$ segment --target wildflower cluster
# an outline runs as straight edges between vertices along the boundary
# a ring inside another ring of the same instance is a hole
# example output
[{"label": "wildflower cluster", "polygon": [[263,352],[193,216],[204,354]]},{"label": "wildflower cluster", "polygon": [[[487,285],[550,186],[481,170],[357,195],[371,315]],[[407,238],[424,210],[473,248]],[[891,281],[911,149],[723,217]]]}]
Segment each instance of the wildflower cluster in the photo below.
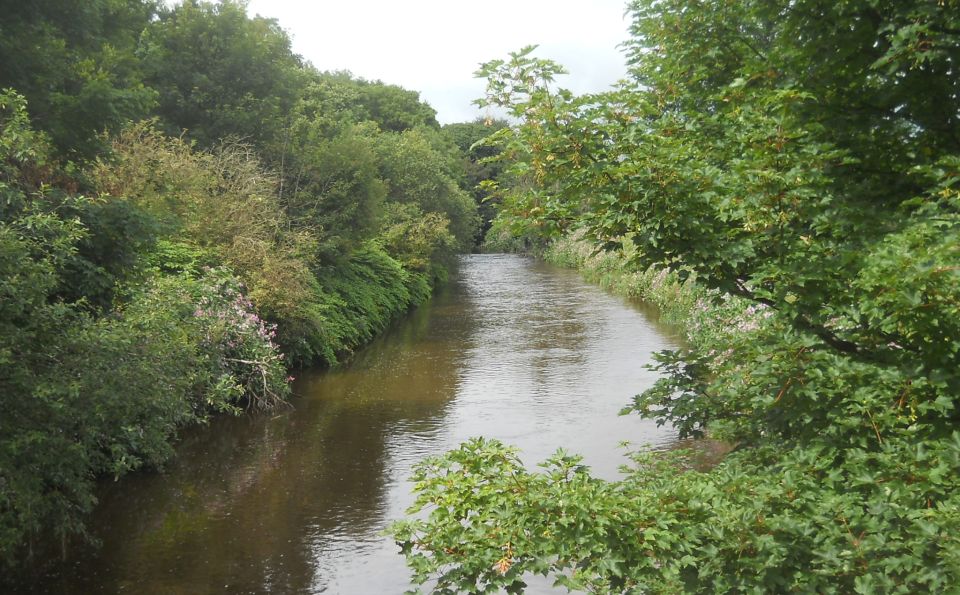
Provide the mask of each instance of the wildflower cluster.
[{"label": "wildflower cluster", "polygon": [[192,317],[199,332],[200,347],[207,356],[212,389],[206,397],[207,405],[217,408],[230,408],[234,402],[244,397],[248,398],[248,405],[259,408],[271,408],[282,402],[289,393],[283,355],[275,342],[276,326],[261,319],[256,312],[253,304],[243,293],[241,285],[227,269],[219,268],[207,270],[204,277],[197,283],[196,291],[198,295]]}]

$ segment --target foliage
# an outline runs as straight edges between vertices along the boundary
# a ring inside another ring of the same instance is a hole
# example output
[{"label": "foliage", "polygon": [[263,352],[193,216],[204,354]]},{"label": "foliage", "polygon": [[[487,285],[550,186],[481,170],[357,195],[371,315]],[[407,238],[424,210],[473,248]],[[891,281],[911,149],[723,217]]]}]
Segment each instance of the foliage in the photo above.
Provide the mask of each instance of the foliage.
[{"label": "foliage", "polygon": [[376,122],[383,131],[402,132],[420,127],[437,127],[436,112],[427,104],[420,100],[418,92],[405,89],[398,86],[385,84],[380,81],[365,81],[361,79],[357,83],[360,89],[359,101],[366,113],[364,118]]},{"label": "foliage", "polygon": [[331,140],[316,134],[298,135],[292,145],[296,154],[294,180],[286,192],[285,206],[287,212],[299,225],[312,229],[314,234],[319,237],[318,256],[323,260],[332,261],[346,254],[374,235],[379,227],[379,217],[386,191],[385,185],[379,177],[379,163],[376,151],[377,131],[368,126],[347,126]]},{"label": "foliage", "polygon": [[314,73],[291,114],[282,147],[280,194],[285,208],[298,225],[312,229],[319,238],[319,257],[327,264],[343,257],[377,235],[382,226],[392,224],[382,219],[385,202],[415,203],[425,212],[442,213],[459,239],[469,233],[476,209],[463,201],[457,185],[460,180],[462,163],[457,159],[457,148],[438,132],[433,110],[420,101],[417,94],[397,87],[353,78],[348,72]]},{"label": "foliage", "polygon": [[426,513],[426,520],[408,520],[390,529],[401,544],[418,584],[429,582],[434,593],[522,591],[528,573],[554,577],[556,587],[599,593],[686,592],[935,592],[952,589],[960,570],[958,498],[949,478],[960,461],[960,434],[955,433],[929,450],[900,442],[875,451],[846,451],[849,465],[883,470],[851,477],[838,470],[837,452],[825,445],[785,451],[773,447],[735,453],[708,474],[690,470],[682,452],[668,456],[634,453],[624,481],[610,482],[592,478],[578,457],[559,451],[536,474],[525,469],[514,450],[495,441],[473,440],[444,456],[422,462],[413,475],[419,494],[414,510]]},{"label": "foliage", "polygon": [[187,0],[171,8],[160,11],[159,16],[144,30],[138,50],[146,82],[159,93],[157,112],[169,133],[178,134],[184,130],[205,149],[232,137],[262,147],[275,140],[284,126],[287,112],[292,108],[305,81],[301,60],[290,50],[290,39],[274,20],[247,16],[244,3],[232,0],[213,3],[201,0]]},{"label": "foliage", "polygon": [[[200,280],[170,277],[158,279],[145,293],[132,301],[118,317],[93,319],[63,303],[48,305],[41,294],[28,310],[21,305],[8,319],[16,331],[6,336],[1,367],[3,420],[0,424],[0,533],[0,549],[9,563],[16,561],[26,540],[35,540],[52,528],[60,537],[84,532],[83,516],[95,504],[94,479],[103,473],[116,477],[145,465],[159,465],[172,454],[171,442],[178,426],[203,420],[210,411],[235,411],[241,397],[257,408],[275,406],[289,394],[286,372],[269,327],[258,320],[230,275],[214,272]],[[4,287],[10,288],[11,272],[4,266]],[[3,245],[3,255],[11,255],[10,245]],[[10,294],[25,294],[14,286]]]},{"label": "foliage", "polygon": [[[181,139],[167,138],[146,122],[132,127],[115,139],[112,160],[99,163],[94,176],[102,192],[124,197],[163,222],[171,239],[179,238],[179,245],[166,240],[163,260],[172,273],[206,259],[226,264],[240,277],[258,311],[277,328],[277,340],[294,365],[319,361],[331,364],[379,332],[392,317],[425,299],[418,281],[415,294],[409,294],[410,279],[419,276],[418,269],[397,272],[395,262],[386,263],[377,258],[378,267],[357,277],[356,268],[370,256],[363,241],[379,229],[379,221],[372,218],[384,191],[376,173],[375,132],[349,128],[332,141],[305,146],[300,163],[318,168],[303,172],[305,188],[292,190],[285,210],[274,191],[276,179],[243,144],[227,144],[208,152],[196,151]],[[453,247],[444,237],[424,239],[435,250]],[[357,316],[358,301],[365,304]],[[374,298],[369,292],[383,292]]]},{"label": "foliage", "polygon": [[324,122],[326,131],[334,133],[346,125],[373,121],[381,131],[400,132],[423,127],[437,128],[436,111],[419,99],[419,93],[379,81],[370,81],[355,77],[348,71],[329,72],[311,73],[309,83],[302,95],[298,110],[309,115],[311,121]]},{"label": "foliage", "polygon": [[204,419],[210,410],[230,410],[242,396],[257,406],[273,406],[288,394],[285,367],[270,336],[271,329],[256,318],[234,278],[223,272],[200,277],[160,277],[148,284],[128,288],[130,299],[106,317],[89,308],[101,289],[88,281],[100,278],[126,279],[132,273],[123,261],[138,250],[135,242],[115,253],[104,247],[101,271],[94,276],[78,269],[82,262],[93,268],[98,247],[125,240],[128,223],[100,209],[113,203],[67,195],[64,190],[48,186],[45,179],[64,175],[46,158],[42,137],[30,130],[21,96],[4,94],[0,162],[5,163],[0,182],[6,200],[0,223],[0,427],[0,551],[5,562],[12,565],[22,558],[26,544],[51,531],[62,537],[84,532],[83,515],[94,505],[94,479],[101,474],[119,475],[146,464],[157,465],[173,453],[170,444],[177,427]]},{"label": "foliage", "polygon": [[416,204],[394,204],[389,206],[385,224],[379,238],[385,250],[408,270],[420,272],[435,271],[431,278],[441,275],[439,271],[456,249],[456,240],[448,230],[449,222],[444,215],[434,212],[424,214]]},{"label": "foliage", "polygon": [[107,312],[118,302],[125,300],[134,286],[143,280],[145,257],[153,250],[158,230],[154,218],[130,202],[102,197],[70,205],[58,204],[62,217],[78,217],[86,231],[64,272],[60,297],[68,301],[82,301],[89,307],[100,312]]},{"label": "foliage", "polygon": [[483,141],[492,134],[508,126],[505,120],[478,119],[473,122],[446,124],[442,130],[443,134],[455,144],[460,152],[463,164],[464,187],[471,193],[477,205],[481,221],[476,244],[480,243],[486,235],[496,215],[496,209],[500,202],[496,193],[492,191],[491,184],[496,182],[502,175],[505,165],[503,161],[495,159],[499,154],[499,149]]},{"label": "foliage", "polygon": [[164,3],[134,0],[0,2],[0,336],[0,557],[5,568],[17,566],[44,538],[84,534],[84,515],[95,504],[94,481],[165,461],[179,427],[202,422],[209,414],[279,406],[288,396],[288,366],[335,363],[428,296],[457,250],[467,247],[474,234],[475,206],[458,187],[457,151],[439,132],[434,111],[415,92],[342,74],[320,74],[291,52],[290,39],[273,20],[247,16],[245,1]]},{"label": "foliage", "polygon": [[449,221],[449,230],[456,240],[458,250],[465,251],[472,247],[479,222],[475,203],[459,186],[450,173],[448,160],[445,155],[435,150],[427,133],[417,130],[400,133],[381,134],[377,147],[380,164],[380,175],[387,187],[386,201],[390,203],[417,204],[424,213],[440,213]]},{"label": "foliage", "polygon": [[[957,2],[694,2],[690,0],[632,1],[631,80],[610,93],[577,97],[550,84],[562,68],[530,56],[531,47],[486,65],[488,101],[506,107],[521,123],[497,134],[518,185],[504,198],[504,226],[550,238],[576,228],[592,246],[625,253],[638,272],[654,266],[682,282],[693,278],[704,294],[687,323],[697,332],[687,349],[659,354],[663,379],[635,400],[632,409],[675,426],[682,437],[710,433],[738,444],[738,451],[710,473],[688,472],[663,464],[652,475],[639,467],[609,486],[581,476],[569,490],[552,493],[558,462],[544,475],[522,476],[516,488],[502,470],[486,475],[489,445],[469,447],[422,471],[422,500],[439,506],[428,521],[401,525],[398,534],[420,579],[439,577],[453,589],[480,590],[494,584],[506,587],[527,571],[548,573],[577,588],[604,591],[734,590],[900,592],[943,589],[958,581],[956,529],[958,377],[957,306],[960,301],[960,223],[956,180],[960,179],[960,90],[955,74],[960,56]],[[587,514],[581,532],[564,532],[553,510],[560,500]],[[510,542],[511,553],[502,562],[490,552]],[[511,503],[504,512],[491,507],[493,494]],[[630,497],[594,508],[612,493]]]},{"label": "foliage", "polygon": [[0,65],[0,89],[14,88],[28,99],[35,125],[49,134],[58,153],[77,159],[90,159],[104,148],[98,135],[104,130],[117,131],[127,119],[144,117],[157,99],[155,92],[143,84],[139,66],[134,54],[139,35],[154,13],[155,3],[151,0],[136,0],[117,2],[112,0],[21,2],[6,0],[0,3]]},{"label": "foliage", "polygon": [[491,222],[490,226],[485,235],[481,248],[485,253],[508,253],[542,255],[549,245],[550,241],[537,233],[516,225],[505,217],[497,216]]},{"label": "foliage", "polygon": [[194,151],[184,140],[164,136],[148,123],[140,123],[127,129],[113,141],[113,158],[99,163],[92,176],[101,192],[111,196],[121,197],[150,213],[166,228],[166,233],[210,253],[214,260],[227,264],[240,277],[260,311],[277,324],[310,328],[311,324],[302,306],[310,298],[313,282],[306,258],[313,251],[314,241],[310,233],[291,231],[289,221],[274,193],[276,178],[264,168],[247,146],[234,143],[224,144],[209,152]]},{"label": "foliage", "polygon": [[117,131],[127,119],[144,117],[156,102],[156,93],[143,84],[138,62],[133,56],[140,33],[154,14],[156,4],[149,0],[115,2],[110,0],[29,2],[0,1],[0,14],[4,14],[0,29],[0,88],[13,88],[25,96],[30,103],[34,126],[48,133],[59,154],[81,159],[93,158],[104,147],[98,135],[105,130]]},{"label": "foliage", "polygon": [[[360,82],[347,71],[314,73],[300,95],[291,118],[293,132],[292,136],[297,137],[307,133],[312,141],[333,138],[346,127],[370,120],[369,112],[363,107]],[[308,130],[299,130],[306,125]],[[295,157],[295,150],[290,157]]]},{"label": "foliage", "polygon": [[203,370],[198,370],[194,394],[201,404],[194,407],[200,411],[207,409],[233,411],[235,402],[245,399],[253,408],[268,409],[281,405],[289,394],[283,356],[275,342],[276,327],[260,319],[238,280],[227,269],[206,269],[199,278],[186,275],[158,277],[149,285],[144,293],[124,311],[124,316],[137,321],[146,320],[156,316],[174,318],[170,326],[184,328],[189,340],[202,355]]},{"label": "foliage", "polygon": [[375,245],[369,245],[352,254],[350,259],[337,265],[320,269],[317,275],[320,288],[318,305],[323,315],[321,336],[324,341],[319,354],[327,363],[336,363],[339,356],[348,354],[380,333],[395,317],[428,298],[431,286],[424,274],[406,270],[396,261]]}]

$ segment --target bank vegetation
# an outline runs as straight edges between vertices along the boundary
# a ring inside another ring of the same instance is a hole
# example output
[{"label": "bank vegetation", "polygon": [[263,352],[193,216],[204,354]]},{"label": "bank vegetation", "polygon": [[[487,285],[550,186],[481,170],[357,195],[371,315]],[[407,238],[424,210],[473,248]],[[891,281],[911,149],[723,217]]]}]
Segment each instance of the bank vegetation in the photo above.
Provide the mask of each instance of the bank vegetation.
[{"label": "bank vegetation", "polygon": [[334,365],[429,295],[459,253],[472,249],[481,223],[469,171],[476,160],[463,148],[463,130],[444,130],[416,92],[338,72],[321,72],[291,51],[289,38],[276,21],[248,15],[241,1],[163,3],[150,0],[57,0],[43,3],[0,1],[0,316],[0,576],[19,565],[40,543],[65,543],[86,534],[85,517],[95,504],[95,482],[166,462],[179,429],[219,413],[273,408],[289,402],[291,371],[302,365]]}]

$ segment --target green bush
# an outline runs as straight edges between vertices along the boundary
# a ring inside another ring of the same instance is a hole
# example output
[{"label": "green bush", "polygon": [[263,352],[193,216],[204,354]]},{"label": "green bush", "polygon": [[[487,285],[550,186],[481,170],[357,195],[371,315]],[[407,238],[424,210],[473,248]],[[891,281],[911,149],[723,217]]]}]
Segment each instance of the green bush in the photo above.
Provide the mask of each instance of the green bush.
[{"label": "green bush", "polygon": [[272,408],[283,402],[289,394],[284,357],[275,341],[277,327],[260,319],[235,276],[223,268],[205,270],[198,279],[188,275],[156,277],[122,313],[124,319],[130,324],[145,331],[155,327],[181,333],[184,344],[196,354],[195,368],[191,371],[193,407],[200,415],[208,410],[235,411],[237,402],[245,400],[255,408]]},{"label": "green bush", "polygon": [[145,465],[159,465],[172,454],[171,442],[178,427],[204,420],[212,411],[235,410],[245,399],[251,406],[274,406],[288,395],[286,371],[269,326],[257,317],[238,280],[224,269],[203,270],[204,252],[163,241],[155,253],[144,254],[152,244],[144,240],[143,213],[133,204],[103,197],[94,200],[69,195],[69,188],[49,187],[44,180],[65,175],[46,159],[42,138],[30,131],[21,97],[8,93],[0,97],[0,191],[6,199],[0,214],[0,421],[0,558],[13,566],[36,540],[52,532],[62,538],[84,532],[84,516],[94,504],[94,482],[101,475],[117,476]]},{"label": "green bush", "polygon": [[[145,465],[156,466],[172,455],[171,443],[179,426],[204,420],[212,411],[237,411],[244,400],[252,407],[273,407],[289,395],[285,365],[272,337],[273,328],[258,319],[235,278],[223,270],[211,270],[199,279],[169,276],[156,278],[118,314],[96,320],[64,303],[49,304],[42,294],[44,267],[10,258],[19,252],[1,227],[0,255],[18,270],[15,276],[3,265],[0,285],[19,297],[18,302],[4,302],[8,321],[16,330],[5,335],[0,360],[0,405],[4,412],[0,425],[0,552],[13,563],[25,544],[51,530],[63,536],[84,532],[83,517],[94,506],[94,479],[103,474],[118,476]],[[25,299],[31,294],[9,284],[25,273],[31,275],[30,283],[42,293],[30,302]]]},{"label": "green bush", "polygon": [[457,241],[449,231],[449,222],[445,216],[437,212],[423,213],[416,204],[399,204],[395,203],[387,206],[383,227],[378,239],[385,250],[408,270],[421,273],[426,273],[432,278],[441,277],[445,268],[453,258],[457,247]]},{"label": "green bush", "polygon": [[322,317],[321,337],[323,341],[319,355],[329,364],[337,363],[339,357],[349,353],[385,329],[396,317],[429,297],[431,287],[424,274],[406,270],[380,248],[372,245],[355,253],[347,261],[322,268],[317,275],[319,287],[315,300]]},{"label": "green bush", "polygon": [[949,478],[960,461],[960,432],[928,449],[897,442],[878,451],[854,450],[843,453],[823,444],[794,449],[777,447],[735,452],[709,474],[691,470],[685,453],[633,455],[624,481],[610,482],[593,478],[577,457],[559,451],[535,473],[527,470],[513,449],[494,441],[474,440],[447,454],[421,463],[413,474],[419,496],[412,510],[425,514],[425,520],[408,520],[391,527],[419,584],[435,580],[434,593],[523,591],[526,573],[542,574],[572,590],[600,593],[675,593],[760,592],[873,593],[950,592],[960,576],[960,500]]}]

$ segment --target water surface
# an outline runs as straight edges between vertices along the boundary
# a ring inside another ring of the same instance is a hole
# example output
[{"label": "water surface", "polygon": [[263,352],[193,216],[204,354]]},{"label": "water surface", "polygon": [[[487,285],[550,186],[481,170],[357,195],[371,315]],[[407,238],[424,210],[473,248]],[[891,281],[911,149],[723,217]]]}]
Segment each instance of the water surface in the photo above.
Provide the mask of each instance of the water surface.
[{"label": "water surface", "polygon": [[412,502],[408,477],[414,464],[425,456],[441,453],[474,436],[497,438],[520,447],[529,465],[544,459],[561,446],[582,455],[598,475],[614,479],[623,460],[620,440],[663,448],[674,442],[675,432],[634,416],[619,417],[616,412],[656,378],[644,368],[654,351],[675,346],[675,337],[638,306],[584,283],[577,274],[517,256],[479,255],[463,257],[457,277],[431,300],[337,370],[303,373],[295,383],[293,407],[272,414],[216,419],[208,427],[189,432],[179,444],[177,459],[162,473],[141,473],[104,486],[92,526],[103,547],[79,552],[38,580],[31,590],[64,593],[109,592],[154,593],[401,593],[409,587],[407,571],[395,545],[380,532]]}]

